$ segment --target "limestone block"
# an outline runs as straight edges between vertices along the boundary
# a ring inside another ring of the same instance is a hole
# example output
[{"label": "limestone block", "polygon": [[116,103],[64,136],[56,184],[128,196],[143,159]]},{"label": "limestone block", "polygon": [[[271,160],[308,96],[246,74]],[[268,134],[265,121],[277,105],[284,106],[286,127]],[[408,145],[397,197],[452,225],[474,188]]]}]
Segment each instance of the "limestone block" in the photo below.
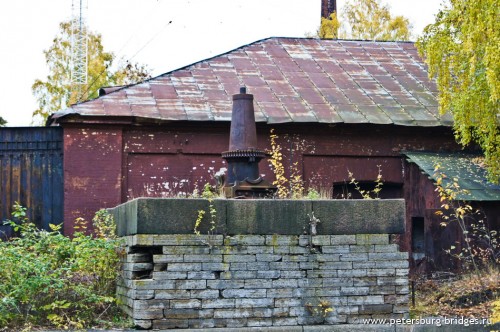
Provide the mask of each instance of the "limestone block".
[{"label": "limestone block", "polygon": [[375,295],[390,295],[395,294],[395,286],[387,285],[385,286],[370,286],[370,290],[369,293]]},{"label": "limestone block", "polygon": [[200,309],[201,307],[201,300],[197,299],[187,299],[183,300],[170,300],[170,308],[175,309]]},{"label": "limestone block", "polygon": [[175,289],[179,290],[188,289],[206,289],[207,285],[207,281],[205,280],[176,280],[175,283]]},{"label": "limestone block", "polygon": [[173,290],[157,290],[155,293],[155,299],[190,299],[191,295],[189,290],[175,290],[171,289]]},{"label": "limestone block", "polygon": [[[273,322],[272,318],[249,318],[247,321],[247,326],[250,327],[265,327],[272,326]],[[288,328],[287,331],[289,331]]]},{"label": "limestone block", "polygon": [[175,282],[170,280],[158,280],[147,279],[143,280],[134,280],[133,283],[136,290],[155,290],[174,289],[175,287]]},{"label": "limestone block", "polygon": [[267,235],[265,244],[268,246],[294,246],[298,245],[299,241],[299,239],[298,235],[282,235],[275,234],[271,235]]},{"label": "limestone block", "polygon": [[214,272],[204,271],[193,271],[187,273],[187,279],[201,280],[202,279],[207,280],[211,280],[216,279],[215,273]]},{"label": "limestone block", "polygon": [[[244,231],[238,235],[230,236],[226,236],[224,240],[224,245],[229,246],[239,246],[243,245],[250,246],[261,246],[265,245],[265,236],[261,235],[250,235],[253,233],[248,233]],[[245,234],[246,235],[241,235],[241,234]]]},{"label": "limestone block", "polygon": [[317,235],[311,237],[313,246],[314,245],[325,246],[327,246],[331,244],[331,237],[328,235]]},{"label": "limestone block", "polygon": [[222,260],[223,256],[219,254],[209,254],[201,255],[185,254],[184,257],[184,262],[190,262],[215,263],[222,262]]},{"label": "limestone block", "polygon": [[391,252],[387,253],[369,253],[368,255],[368,259],[371,260],[391,260],[389,261],[396,260],[407,260],[408,258],[408,253],[406,252]]},{"label": "limestone block", "polygon": [[274,306],[274,300],[269,298],[256,298],[254,299],[236,299],[235,302],[235,307],[238,308],[249,308],[266,307],[270,308]]},{"label": "limestone block", "polygon": [[378,304],[384,304],[384,296],[380,295],[373,295],[369,296],[349,296],[348,299],[348,304],[351,305],[357,305]]},{"label": "limestone block", "polygon": [[251,271],[254,270],[259,271],[263,271],[269,270],[269,263],[267,262],[248,262],[247,264],[246,262],[247,269]]},{"label": "limestone block", "polygon": [[280,278],[282,272],[285,272],[283,271],[271,270],[268,270],[264,271],[257,271],[256,278],[263,279],[271,279]]},{"label": "limestone block", "polygon": [[191,295],[191,298],[200,299],[204,300],[207,299],[214,299],[219,298],[219,291],[214,289],[204,289],[200,290],[192,290],[190,291]]},{"label": "limestone block", "polygon": [[245,280],[207,280],[207,288],[212,289],[220,289],[239,288],[243,288],[245,284]]},{"label": "limestone block", "polygon": [[161,320],[154,320],[153,323],[153,329],[158,330],[164,330],[180,328],[188,328],[188,320],[184,319],[165,319]]},{"label": "limestone block", "polygon": [[142,310],[136,309],[138,310],[133,310],[133,319],[136,320],[158,319],[164,318],[163,309],[140,309]]},{"label": "limestone block", "polygon": [[153,324],[152,321],[153,320],[146,320],[134,319],[133,322],[135,327],[142,329],[151,329]]},{"label": "limestone block", "polygon": [[389,243],[389,235],[387,234],[356,234],[356,244],[361,245],[371,244],[388,245]]},{"label": "limestone block", "polygon": [[254,271],[237,271],[225,272],[221,273],[221,279],[233,278],[234,279],[255,279],[256,277],[257,271],[253,270]]},{"label": "limestone block", "polygon": [[215,299],[210,299],[202,300],[202,308],[208,308],[206,309],[213,308],[211,309],[220,308],[235,308],[235,299],[222,299],[219,298]]},{"label": "limestone block", "polygon": [[368,295],[369,293],[369,287],[365,287],[359,286],[357,287],[341,287],[340,291],[340,295],[350,295],[348,296],[355,295],[357,296],[362,295]]},{"label": "limestone block", "polygon": [[264,289],[226,289],[222,291],[222,296],[225,298],[265,298],[266,296],[266,290]]},{"label": "limestone block", "polygon": [[187,272],[177,272],[159,271],[155,271],[157,272],[153,272],[152,277],[153,279],[158,280],[169,280],[182,279],[186,279],[187,277]]},{"label": "limestone block", "polygon": [[345,245],[356,244],[356,239],[355,235],[347,235],[343,234],[345,235],[332,235],[330,239],[332,245]]},{"label": "limestone block", "polygon": [[248,279],[250,280],[245,280],[245,284],[244,288],[249,289],[256,289],[271,288],[275,286],[274,283],[275,282],[271,280],[253,279]]},{"label": "limestone block", "polygon": [[179,319],[185,320],[189,319],[200,318],[201,310],[193,309],[168,309],[164,311],[165,318],[170,319]]},{"label": "limestone block", "polygon": [[342,254],[351,252],[350,251],[350,246],[348,245],[334,245],[330,246],[324,246],[322,247],[322,251],[324,254],[335,253],[342,253]]},{"label": "limestone block", "polygon": [[169,263],[167,266],[167,271],[172,272],[182,272],[197,271],[201,271],[202,265],[201,263]]}]

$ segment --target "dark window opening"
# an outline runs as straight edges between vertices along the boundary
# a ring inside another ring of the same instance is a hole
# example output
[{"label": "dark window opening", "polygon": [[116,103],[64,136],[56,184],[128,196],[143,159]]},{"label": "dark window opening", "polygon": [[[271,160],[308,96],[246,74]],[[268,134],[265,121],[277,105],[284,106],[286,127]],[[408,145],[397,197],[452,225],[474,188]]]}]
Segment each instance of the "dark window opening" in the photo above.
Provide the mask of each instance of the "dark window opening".
[{"label": "dark window opening", "polygon": [[414,259],[419,259],[425,257],[425,249],[424,226],[424,218],[420,217],[412,217],[411,224],[412,222],[411,229],[412,233],[411,234],[411,242],[412,254]]},{"label": "dark window opening", "polygon": [[[363,195],[368,195],[372,198],[377,198],[376,193],[374,191],[376,187],[376,183],[374,181],[368,182],[361,182],[361,180],[358,184],[358,190],[354,184],[345,182],[339,183],[334,183],[333,188],[333,199],[364,199]],[[402,184],[396,183],[386,183],[384,182],[380,189],[381,189],[378,193],[378,198],[383,199],[388,199],[403,198]]]}]

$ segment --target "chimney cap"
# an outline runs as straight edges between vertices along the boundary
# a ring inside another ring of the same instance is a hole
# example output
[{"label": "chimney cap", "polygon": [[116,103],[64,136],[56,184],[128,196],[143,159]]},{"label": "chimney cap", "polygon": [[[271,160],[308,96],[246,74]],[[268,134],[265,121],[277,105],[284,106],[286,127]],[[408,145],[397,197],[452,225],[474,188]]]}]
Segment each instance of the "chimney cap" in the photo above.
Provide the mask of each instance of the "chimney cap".
[{"label": "chimney cap", "polygon": [[240,87],[240,94],[246,94],[246,88],[247,87],[244,86]]}]

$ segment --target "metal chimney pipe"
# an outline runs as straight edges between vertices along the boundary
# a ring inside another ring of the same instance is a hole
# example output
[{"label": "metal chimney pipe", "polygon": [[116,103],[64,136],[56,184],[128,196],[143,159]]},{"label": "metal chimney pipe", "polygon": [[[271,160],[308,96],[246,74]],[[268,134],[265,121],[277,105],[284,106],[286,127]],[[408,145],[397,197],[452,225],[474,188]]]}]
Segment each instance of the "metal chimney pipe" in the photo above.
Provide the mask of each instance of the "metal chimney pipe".
[{"label": "metal chimney pipe", "polygon": [[231,124],[229,151],[257,149],[257,140],[253,100],[254,99],[252,94],[247,94],[245,86],[240,88],[240,93],[233,95],[233,104]]},{"label": "metal chimney pipe", "polygon": [[242,87],[239,94],[233,95],[233,103],[230,133],[229,151],[222,153],[222,157],[227,161],[228,168],[224,186],[224,191],[227,197],[263,197],[268,196],[276,191],[276,188],[270,185],[262,179],[259,173],[258,162],[265,157],[265,152],[257,149],[257,139],[255,119],[253,103],[253,94],[246,94],[246,88]]}]

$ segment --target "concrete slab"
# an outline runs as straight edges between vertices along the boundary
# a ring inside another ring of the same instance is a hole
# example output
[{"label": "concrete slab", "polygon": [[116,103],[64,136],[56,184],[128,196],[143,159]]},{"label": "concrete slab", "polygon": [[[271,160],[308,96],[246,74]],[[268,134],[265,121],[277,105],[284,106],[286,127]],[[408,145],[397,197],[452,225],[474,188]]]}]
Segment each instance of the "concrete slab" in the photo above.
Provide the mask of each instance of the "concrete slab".
[{"label": "concrete slab", "polygon": [[270,235],[274,234],[291,235],[301,235],[307,227],[309,219],[308,215],[312,210],[312,202],[307,200],[227,200],[227,229],[229,235],[246,234],[251,234]]},{"label": "concrete slab", "polygon": [[[138,234],[193,234],[199,211],[205,211],[202,221],[198,229],[202,234],[206,234],[212,226],[210,215],[210,203],[207,199],[138,198],[108,210],[114,217],[117,224],[117,230],[118,236],[122,236]],[[215,233],[221,234],[225,233],[226,225],[226,207],[225,200],[213,200],[212,203],[216,210],[215,221]]]},{"label": "concrete slab", "polygon": [[388,234],[400,234],[404,233],[405,204],[403,199],[389,199],[387,200],[316,200],[312,201],[312,209],[316,217],[321,221],[318,225],[318,234],[379,234],[383,233]]},{"label": "concrete slab", "polygon": [[[317,228],[317,235],[358,234],[399,234],[404,233],[404,215],[405,211],[404,200],[283,200],[261,199],[238,200],[232,199],[218,199],[211,201],[216,210],[215,225],[215,233],[232,235],[249,234],[270,235],[274,234],[291,235],[300,235],[310,231],[309,227],[311,211],[320,221]],[[209,208],[210,202],[205,199],[150,198],[138,198],[108,210],[115,216],[119,236],[142,234],[193,234],[199,211],[206,211],[199,229],[202,234],[206,234],[211,227]]]}]

